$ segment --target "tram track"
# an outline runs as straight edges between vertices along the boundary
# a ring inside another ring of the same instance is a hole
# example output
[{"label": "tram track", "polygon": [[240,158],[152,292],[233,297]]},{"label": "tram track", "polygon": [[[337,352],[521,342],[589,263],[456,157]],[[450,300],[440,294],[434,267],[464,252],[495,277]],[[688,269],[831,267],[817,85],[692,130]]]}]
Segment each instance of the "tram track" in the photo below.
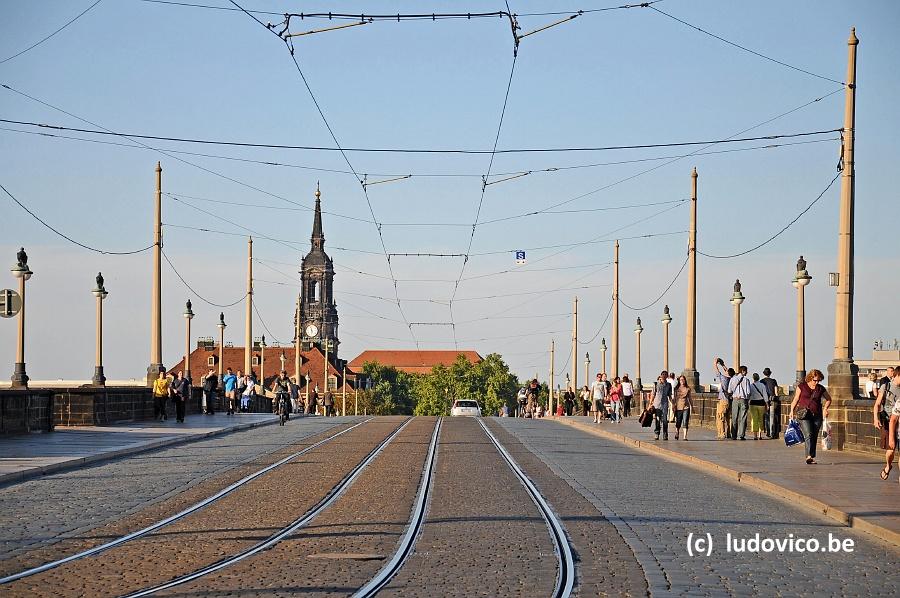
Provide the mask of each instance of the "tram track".
[{"label": "tram track", "polygon": [[174,514],[133,532],[121,536],[113,540],[68,556],[0,578],[0,586],[28,577],[51,570],[65,564],[99,554],[108,550],[152,533],[180,520],[212,504],[257,478],[357,428],[373,418],[370,418],[348,427],[251,473],[209,496]]},{"label": "tram track", "polygon": [[241,551],[191,572],[162,583],[123,595],[123,598],[136,598],[152,595],[196,580],[246,560],[274,546],[307,525],[335,502],[354,482],[357,478],[377,457],[406,427],[413,419],[408,418],[373,449],[313,506],[303,514],[265,539]]}]

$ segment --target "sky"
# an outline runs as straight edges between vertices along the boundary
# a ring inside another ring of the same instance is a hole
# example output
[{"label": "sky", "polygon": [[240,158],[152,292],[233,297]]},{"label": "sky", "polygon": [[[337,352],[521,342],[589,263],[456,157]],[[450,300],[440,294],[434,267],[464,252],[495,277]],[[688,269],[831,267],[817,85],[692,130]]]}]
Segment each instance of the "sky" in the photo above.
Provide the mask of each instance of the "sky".
[{"label": "sky", "polygon": [[[441,149],[487,150],[476,154],[367,152],[256,148],[146,140],[39,129],[77,139],[35,135],[37,127],[0,122],[0,184],[44,221],[79,243],[107,251],[132,251],[151,245],[156,162],[163,166],[164,251],[191,289],[163,264],[163,351],[166,364],[178,362],[184,345],[184,301],[193,300],[193,336],[217,335],[218,312],[226,314],[226,342],[243,345],[244,305],[219,308],[244,296],[247,235],[253,230],[256,280],[254,334],[290,344],[300,259],[308,251],[316,184],[321,186],[327,251],[334,260],[342,358],[350,360],[365,349],[467,349],[501,354],[519,376],[548,378],[550,341],[556,341],[556,382],[571,370],[572,302],[579,296],[578,380],[583,383],[586,352],[598,372],[600,340],[609,344],[613,240],[620,237],[620,297],[624,303],[620,315],[620,372],[635,373],[635,318],[642,317],[642,376],[662,368],[662,309],[668,303],[671,315],[671,369],[683,367],[686,273],[677,275],[686,257],[691,167],[698,169],[698,249],[715,256],[740,253],[772,237],[829,188],[791,228],[759,249],[734,259],[698,258],[698,365],[702,382],[710,382],[714,357],[731,358],[733,283],[743,282],[742,359],[754,372],[770,366],[778,379],[794,378],[796,292],[791,285],[797,258],[804,254],[813,279],[806,291],[807,367],[825,369],[833,354],[834,296],[827,274],[836,270],[839,181],[833,183],[841,145],[836,132],[740,143],[600,151],[506,152],[502,150],[646,145],[828,131],[843,127],[848,31],[855,25],[858,37],[856,168],[856,293],[854,357],[868,360],[874,340],[900,337],[888,309],[896,306],[898,249],[889,223],[896,220],[900,76],[900,6],[890,1],[737,2],[664,0],[653,7],[773,60],[744,51],[646,7],[592,12],[521,39],[515,62],[510,24],[505,18],[379,22],[293,38],[297,68],[283,43],[242,12],[133,0],[104,0],[49,40],[9,60],[92,5],[92,1],[0,3],[0,84],[0,119],[155,136],[315,147]],[[0,257],[14,266],[17,247],[25,246],[34,275],[27,285],[26,364],[32,379],[88,379],[93,374],[95,333],[94,276],[101,270],[106,280],[104,364],[109,379],[141,378],[149,362],[151,253],[117,256],[86,251],[53,233],[1,193]],[[243,0],[247,10],[385,14],[505,10],[500,2],[303,2]],[[599,0],[509,1],[513,13],[577,12],[617,5]],[[0,371],[15,361],[16,321],[0,320]],[[551,24],[566,15],[519,16],[520,34]],[[296,34],[348,22],[293,18],[289,30]],[[368,183],[413,175],[363,188],[350,168]],[[281,23],[279,15],[259,14],[263,22]],[[518,249],[526,250],[526,265],[514,261]],[[207,0],[197,4],[231,6],[226,0]],[[0,287],[16,288],[10,274]]]}]

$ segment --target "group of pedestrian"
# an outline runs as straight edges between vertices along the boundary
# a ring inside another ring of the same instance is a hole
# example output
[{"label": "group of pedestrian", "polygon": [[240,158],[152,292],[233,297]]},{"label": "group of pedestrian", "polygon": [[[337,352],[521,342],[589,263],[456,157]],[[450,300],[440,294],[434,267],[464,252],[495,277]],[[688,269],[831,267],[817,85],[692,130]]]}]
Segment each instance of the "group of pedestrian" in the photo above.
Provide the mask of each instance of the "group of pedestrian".
[{"label": "group of pedestrian", "polygon": [[540,386],[536,378],[531,380],[527,386],[519,389],[517,393],[517,404],[516,417],[529,418],[538,418],[544,415],[543,407],[540,402]]},{"label": "group of pedestrian", "polygon": [[758,440],[763,438],[778,439],[781,425],[781,390],[776,380],[771,377],[771,368],[765,367],[762,379],[758,373],[748,374],[748,368],[741,364],[736,372],[734,368],[726,368],[722,358],[716,358],[714,365],[719,388],[716,415],[717,440],[729,439],[746,440],[748,426],[753,439]]},{"label": "group of pedestrian", "polygon": [[627,373],[620,377],[616,376],[610,381],[606,373],[597,373],[595,379],[591,384],[590,388],[585,387],[591,402],[594,423],[599,423],[606,419],[619,423],[623,417],[630,417],[634,397],[634,385]]}]

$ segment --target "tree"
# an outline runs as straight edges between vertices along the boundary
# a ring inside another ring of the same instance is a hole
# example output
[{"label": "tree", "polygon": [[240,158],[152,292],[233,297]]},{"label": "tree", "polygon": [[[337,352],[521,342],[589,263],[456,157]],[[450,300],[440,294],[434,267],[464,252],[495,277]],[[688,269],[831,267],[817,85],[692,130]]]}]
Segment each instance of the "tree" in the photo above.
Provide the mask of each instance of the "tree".
[{"label": "tree", "polygon": [[391,366],[385,366],[375,362],[366,362],[363,367],[363,372],[372,382],[372,388],[361,393],[361,402],[365,412],[375,415],[383,415],[412,414],[414,402],[412,389],[413,383],[412,376]]}]

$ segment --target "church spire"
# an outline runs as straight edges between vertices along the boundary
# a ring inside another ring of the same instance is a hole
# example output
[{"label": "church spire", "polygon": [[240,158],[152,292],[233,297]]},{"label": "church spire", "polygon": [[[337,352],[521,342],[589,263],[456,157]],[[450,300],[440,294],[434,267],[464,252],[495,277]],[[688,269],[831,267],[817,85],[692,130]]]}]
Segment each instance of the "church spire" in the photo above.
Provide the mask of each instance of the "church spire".
[{"label": "church spire", "polygon": [[311,242],[314,249],[322,249],[324,245],[324,238],[321,211],[321,194],[318,182],[317,183],[317,189],[315,195],[316,198],[313,228],[311,238]]}]

